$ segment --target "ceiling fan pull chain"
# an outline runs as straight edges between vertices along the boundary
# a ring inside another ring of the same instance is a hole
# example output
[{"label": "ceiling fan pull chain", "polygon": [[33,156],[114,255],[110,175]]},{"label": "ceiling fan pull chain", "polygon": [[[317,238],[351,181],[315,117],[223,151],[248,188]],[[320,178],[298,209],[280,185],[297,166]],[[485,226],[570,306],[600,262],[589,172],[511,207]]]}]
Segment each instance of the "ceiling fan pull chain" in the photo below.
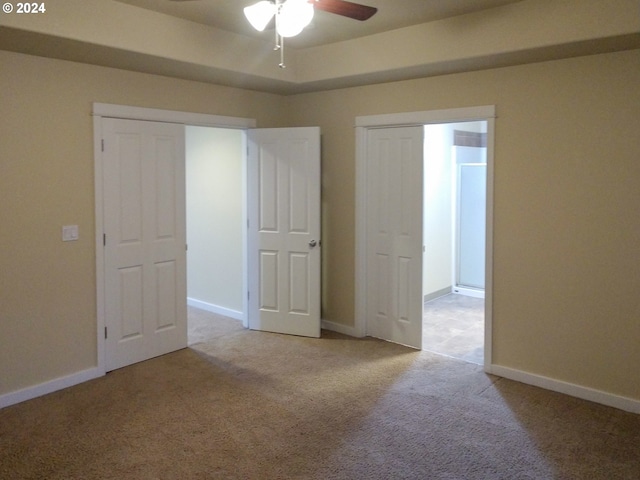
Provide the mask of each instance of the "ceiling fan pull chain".
[{"label": "ceiling fan pull chain", "polygon": [[286,66],[284,60],[284,39],[282,36],[280,39],[281,44],[280,47],[280,60],[279,67],[282,69],[286,68]]},{"label": "ceiling fan pull chain", "polygon": [[281,49],[281,38],[278,32],[279,14],[279,5],[277,1],[277,0],[276,1],[276,5],[275,24],[274,33],[275,35],[274,50],[278,50]]},{"label": "ceiling fan pull chain", "polygon": [[275,43],[274,50],[280,50],[280,62],[278,66],[283,69],[287,67],[284,62],[284,38],[279,33],[279,28],[280,15],[282,4],[285,0],[275,0],[276,9],[275,20]]}]

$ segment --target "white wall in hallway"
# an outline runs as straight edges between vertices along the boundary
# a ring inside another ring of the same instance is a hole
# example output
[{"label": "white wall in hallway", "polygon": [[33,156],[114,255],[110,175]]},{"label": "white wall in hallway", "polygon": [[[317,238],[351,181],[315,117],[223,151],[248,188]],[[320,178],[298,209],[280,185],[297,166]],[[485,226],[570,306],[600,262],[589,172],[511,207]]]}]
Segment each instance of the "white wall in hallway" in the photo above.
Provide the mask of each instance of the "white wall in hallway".
[{"label": "white wall in hallway", "polygon": [[187,297],[192,300],[216,307],[218,312],[233,315],[233,312],[242,313],[243,307],[243,236],[243,158],[244,134],[243,130],[186,126],[187,226]]},{"label": "white wall in hallway", "polygon": [[425,249],[423,257],[423,295],[427,295],[452,287],[452,280],[451,261],[453,254],[452,168],[453,124],[425,125],[424,178],[424,245]]}]

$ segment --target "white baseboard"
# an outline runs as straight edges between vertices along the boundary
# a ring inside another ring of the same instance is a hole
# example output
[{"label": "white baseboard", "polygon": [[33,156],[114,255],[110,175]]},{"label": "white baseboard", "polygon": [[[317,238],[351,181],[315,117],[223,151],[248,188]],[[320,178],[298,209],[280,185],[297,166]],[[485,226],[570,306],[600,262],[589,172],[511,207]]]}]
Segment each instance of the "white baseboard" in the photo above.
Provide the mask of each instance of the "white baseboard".
[{"label": "white baseboard", "polygon": [[565,382],[497,365],[491,365],[487,372],[505,378],[538,387],[590,401],[640,415],[640,400],[637,400]]},{"label": "white baseboard", "polygon": [[353,337],[360,338],[365,335],[360,334],[357,328],[352,326],[348,326],[334,322],[323,320],[321,322],[321,328],[339,333]]},{"label": "white baseboard", "polygon": [[96,367],[75,373],[68,376],[62,377],[33,386],[5,394],[0,395],[0,409],[38,397],[69,387],[100,377],[104,375],[104,371]]},{"label": "white baseboard", "polygon": [[426,303],[441,297],[452,293],[452,287],[450,286],[433,292],[431,292],[423,295],[423,303]]},{"label": "white baseboard", "polygon": [[239,320],[243,320],[243,316],[242,312],[230,309],[212,304],[191,298],[187,298],[187,305],[201,309],[207,311],[228,317]]}]

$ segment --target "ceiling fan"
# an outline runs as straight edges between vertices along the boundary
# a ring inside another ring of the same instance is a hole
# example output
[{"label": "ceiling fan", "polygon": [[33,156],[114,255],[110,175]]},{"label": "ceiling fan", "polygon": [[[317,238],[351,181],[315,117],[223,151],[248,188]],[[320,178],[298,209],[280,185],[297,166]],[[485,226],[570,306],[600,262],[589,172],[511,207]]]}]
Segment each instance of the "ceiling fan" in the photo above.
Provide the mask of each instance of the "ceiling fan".
[{"label": "ceiling fan", "polygon": [[[364,5],[343,0],[306,0],[306,3],[312,4],[316,9],[343,16],[361,21],[367,20],[377,12],[377,8],[371,7]],[[267,3],[277,4],[284,4],[286,0],[272,0]],[[193,1],[191,0],[170,0],[175,2],[186,1]]]},{"label": "ceiling fan", "polygon": [[[275,45],[274,50],[280,50],[281,57],[279,66],[285,69],[284,58],[283,38],[297,36],[312,20],[315,9],[361,21],[369,19],[377,12],[377,8],[342,0],[263,0],[244,8],[244,14],[251,25],[258,31],[263,31],[275,17]],[[189,0],[170,0],[174,1],[191,1]]]}]

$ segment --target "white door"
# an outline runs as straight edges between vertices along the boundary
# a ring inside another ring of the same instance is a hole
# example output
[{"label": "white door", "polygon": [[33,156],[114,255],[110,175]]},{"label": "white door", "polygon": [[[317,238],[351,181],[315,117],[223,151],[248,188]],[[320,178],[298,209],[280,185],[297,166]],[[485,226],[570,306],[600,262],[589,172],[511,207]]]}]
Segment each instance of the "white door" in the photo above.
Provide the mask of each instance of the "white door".
[{"label": "white door", "polygon": [[249,152],[248,165],[248,207],[249,229],[248,241],[249,291],[249,328],[259,330],[313,337],[320,337],[320,271],[321,267],[320,228],[320,131],[318,127],[250,130],[248,137]]},{"label": "white door", "polygon": [[185,158],[184,126],[166,123],[112,119],[104,118],[103,122],[104,242],[106,342],[105,363],[108,371],[186,347],[187,342],[186,292]]},{"label": "white door", "polygon": [[408,127],[369,129],[367,137],[367,180],[366,257],[367,267],[366,301],[367,335],[421,349],[423,304],[422,293],[422,236],[423,126]]}]

